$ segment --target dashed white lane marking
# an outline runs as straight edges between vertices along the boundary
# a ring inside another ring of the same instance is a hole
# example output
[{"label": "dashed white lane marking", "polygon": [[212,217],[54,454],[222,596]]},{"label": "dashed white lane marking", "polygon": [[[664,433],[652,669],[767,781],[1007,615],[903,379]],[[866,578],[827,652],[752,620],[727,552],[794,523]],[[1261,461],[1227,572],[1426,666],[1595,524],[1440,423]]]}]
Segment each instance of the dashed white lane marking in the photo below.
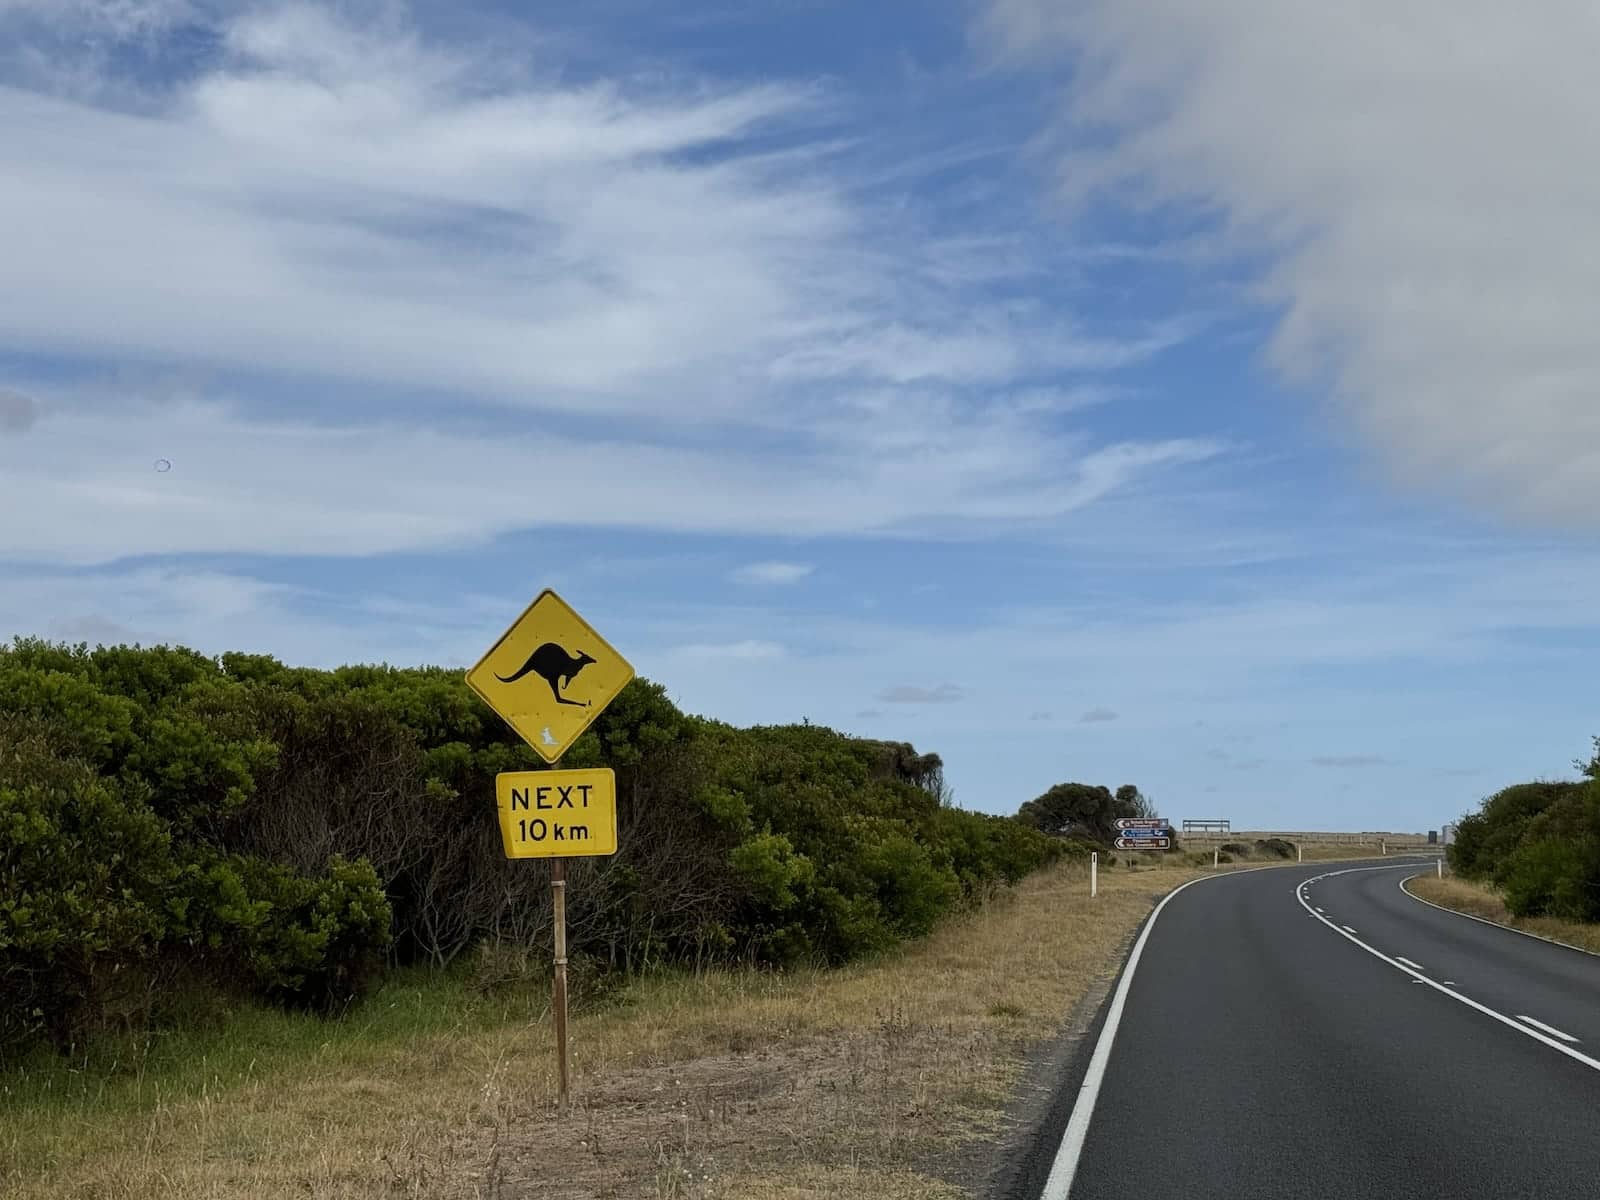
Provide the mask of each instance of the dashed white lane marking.
[{"label": "dashed white lane marking", "polygon": [[1328,918],[1316,914],[1304,896],[1305,885],[1332,876],[1386,868],[1351,868],[1319,876],[1300,885],[1294,893],[1305,911],[1366,952],[1412,977],[1414,983],[1422,983],[1506,1026],[1599,1072],[1600,1061],[1528,1025],[1457,992],[1446,989],[1454,986],[1453,981],[1436,982],[1421,975],[1351,934],[1343,931]]},{"label": "dashed white lane marking", "polygon": [[1517,1014],[1518,1019],[1527,1023],[1551,1035],[1569,1043],[1577,1043],[1579,1039],[1567,1033],[1527,1015]]},{"label": "dashed white lane marking", "polygon": [[1422,965],[1402,956],[1395,956],[1397,961],[1418,970],[1426,970]]},{"label": "dashed white lane marking", "polygon": [[1347,932],[1352,933],[1358,932],[1354,928],[1347,925],[1344,925],[1340,927]]}]

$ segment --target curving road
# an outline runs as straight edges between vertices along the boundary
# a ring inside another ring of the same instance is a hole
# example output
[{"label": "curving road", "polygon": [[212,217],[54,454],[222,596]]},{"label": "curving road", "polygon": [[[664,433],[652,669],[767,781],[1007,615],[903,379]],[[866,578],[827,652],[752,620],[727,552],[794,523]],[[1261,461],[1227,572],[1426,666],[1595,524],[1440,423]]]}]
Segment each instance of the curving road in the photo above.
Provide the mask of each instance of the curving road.
[{"label": "curving road", "polygon": [[1403,880],[1433,868],[1431,861],[1386,862],[1277,868],[1206,879],[1172,893],[1147,924],[1035,1150],[1007,1190],[1028,1200],[1145,1200],[1428,1197],[1495,1200],[1600,1196],[1600,958],[1431,907],[1402,891]]}]

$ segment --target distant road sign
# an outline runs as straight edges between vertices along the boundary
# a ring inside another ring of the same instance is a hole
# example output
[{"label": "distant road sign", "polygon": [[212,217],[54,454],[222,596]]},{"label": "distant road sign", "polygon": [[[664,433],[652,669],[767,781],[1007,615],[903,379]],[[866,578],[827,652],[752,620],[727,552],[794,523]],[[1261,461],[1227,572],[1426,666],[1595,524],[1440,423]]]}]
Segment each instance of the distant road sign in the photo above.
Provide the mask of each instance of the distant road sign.
[{"label": "distant road sign", "polygon": [[554,764],[633,677],[633,668],[553,591],[546,588],[466,675],[467,684],[548,762]]},{"label": "distant road sign", "polygon": [[1172,841],[1169,837],[1119,837],[1115,839],[1115,848],[1126,850],[1142,850],[1169,849]]},{"label": "distant road sign", "polygon": [[1145,839],[1161,837],[1171,837],[1171,830],[1165,826],[1157,828],[1143,828],[1121,830],[1118,836],[1126,838]]},{"label": "distant road sign", "polygon": [[1165,818],[1156,817],[1154,818],[1124,818],[1115,820],[1115,827],[1120,830],[1155,829],[1168,829],[1171,823]]},{"label": "distant road sign", "polygon": [[504,850],[508,858],[598,856],[614,854],[618,848],[614,772],[608,768],[593,769],[549,770],[498,773],[496,777],[497,808]]}]

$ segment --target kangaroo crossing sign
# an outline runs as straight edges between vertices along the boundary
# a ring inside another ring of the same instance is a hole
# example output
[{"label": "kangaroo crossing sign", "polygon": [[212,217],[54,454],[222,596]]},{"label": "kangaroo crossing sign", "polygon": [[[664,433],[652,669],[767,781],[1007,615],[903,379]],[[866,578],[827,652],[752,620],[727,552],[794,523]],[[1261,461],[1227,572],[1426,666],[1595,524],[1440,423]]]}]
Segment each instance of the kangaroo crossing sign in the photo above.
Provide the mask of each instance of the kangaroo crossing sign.
[{"label": "kangaroo crossing sign", "polygon": [[555,763],[634,676],[633,667],[553,591],[546,588],[466,675],[467,684],[549,763]]}]

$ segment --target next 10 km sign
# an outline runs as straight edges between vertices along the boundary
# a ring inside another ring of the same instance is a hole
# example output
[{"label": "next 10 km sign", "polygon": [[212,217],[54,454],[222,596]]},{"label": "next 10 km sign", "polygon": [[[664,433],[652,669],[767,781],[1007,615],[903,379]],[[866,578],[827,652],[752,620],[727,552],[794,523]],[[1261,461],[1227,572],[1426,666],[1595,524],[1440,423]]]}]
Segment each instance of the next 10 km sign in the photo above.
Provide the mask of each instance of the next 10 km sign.
[{"label": "next 10 km sign", "polygon": [[497,809],[504,850],[508,858],[569,857],[615,854],[617,846],[615,778],[611,768],[507,772],[496,775]]}]

